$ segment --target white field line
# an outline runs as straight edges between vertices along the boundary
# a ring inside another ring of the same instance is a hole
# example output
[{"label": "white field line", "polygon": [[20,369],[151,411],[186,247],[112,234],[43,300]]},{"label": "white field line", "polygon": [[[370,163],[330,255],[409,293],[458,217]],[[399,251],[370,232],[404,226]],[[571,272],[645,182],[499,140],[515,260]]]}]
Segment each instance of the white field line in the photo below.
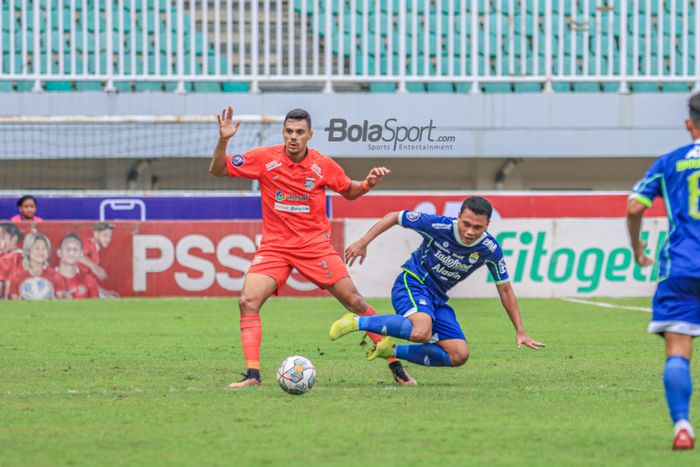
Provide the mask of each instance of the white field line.
[{"label": "white field line", "polygon": [[603,308],[628,310],[635,311],[641,311],[649,313],[652,311],[649,308],[633,306],[620,305],[609,303],[604,302],[590,301],[581,299],[571,298],[564,298],[560,299],[571,303],[575,303],[588,305],[595,306]]}]

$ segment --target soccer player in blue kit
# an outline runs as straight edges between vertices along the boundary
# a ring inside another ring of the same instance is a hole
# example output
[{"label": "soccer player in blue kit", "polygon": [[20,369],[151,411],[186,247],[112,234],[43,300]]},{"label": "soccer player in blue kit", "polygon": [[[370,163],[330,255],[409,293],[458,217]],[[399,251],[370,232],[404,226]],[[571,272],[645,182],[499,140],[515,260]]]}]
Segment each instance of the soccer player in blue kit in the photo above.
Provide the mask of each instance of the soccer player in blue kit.
[{"label": "soccer player in blue kit", "polygon": [[661,157],[654,162],[644,178],[635,185],[628,201],[627,223],[635,261],[641,266],[649,266],[655,261],[646,254],[646,244],[640,238],[641,225],[643,214],[657,196],[663,197],[669,222],[669,235],[659,257],[659,280],[653,301],[653,314],[647,331],[663,336],[665,340],[666,356],[663,378],[667,402],[675,433],[672,447],[677,450],[693,449],[695,438],[694,430],[689,421],[689,404],[692,391],[690,364],[692,353],[692,339],[700,335],[700,93],[696,93],[689,98],[689,117],[684,123],[694,143],[679,148]]},{"label": "soccer player in blue kit", "polygon": [[516,331],[516,342],[519,349],[523,345],[536,350],[546,344],[532,340],[525,331],[516,297],[510,283],[502,251],[495,238],[486,231],[493,208],[485,198],[473,196],[464,201],[458,218],[444,217],[412,211],[390,212],[376,224],[358,241],[348,246],[345,252],[346,261],[351,265],[357,257],[361,264],[366,254],[367,245],[380,234],[397,224],[420,233],[423,238],[422,244],[403,265],[392,289],[392,304],[397,314],[380,315],[356,318],[349,313],[333,323],[328,335],[333,341],[350,332],[364,330],[408,340],[417,344],[396,345],[390,337],[383,338],[368,352],[368,359],[397,357],[423,366],[462,366],[469,358],[469,348],[464,334],[448,301],[447,292],[483,265],[487,266],[495,282],[502,303]]}]

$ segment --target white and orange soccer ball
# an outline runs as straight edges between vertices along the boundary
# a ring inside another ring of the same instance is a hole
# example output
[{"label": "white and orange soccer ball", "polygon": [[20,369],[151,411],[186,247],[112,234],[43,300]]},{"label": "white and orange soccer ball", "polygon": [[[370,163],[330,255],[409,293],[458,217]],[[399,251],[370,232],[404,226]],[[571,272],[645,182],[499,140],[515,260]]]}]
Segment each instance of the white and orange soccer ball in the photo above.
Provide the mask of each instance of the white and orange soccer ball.
[{"label": "white and orange soccer ball", "polygon": [[316,370],[311,361],[304,357],[299,355],[286,358],[281,364],[277,372],[277,379],[280,386],[287,394],[298,395],[304,394],[312,389],[316,382]]}]

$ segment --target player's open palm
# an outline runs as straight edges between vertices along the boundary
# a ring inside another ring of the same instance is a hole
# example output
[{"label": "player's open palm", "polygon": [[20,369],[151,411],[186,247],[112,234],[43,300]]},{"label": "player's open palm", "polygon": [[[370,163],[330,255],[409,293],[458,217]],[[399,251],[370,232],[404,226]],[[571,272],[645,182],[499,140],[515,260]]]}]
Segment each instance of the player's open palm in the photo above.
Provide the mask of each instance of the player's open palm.
[{"label": "player's open palm", "polygon": [[516,340],[518,349],[524,345],[532,349],[537,350],[541,347],[545,347],[546,345],[544,343],[536,341],[530,338],[526,333],[521,333],[523,334],[518,334]]},{"label": "player's open palm", "polygon": [[219,126],[219,135],[220,139],[229,139],[234,136],[237,131],[240,124],[240,121],[233,122],[233,110],[231,106],[228,106],[228,108],[224,109],[220,115],[217,115]]},{"label": "player's open palm", "polygon": [[384,176],[388,175],[391,171],[385,167],[376,167],[371,169],[366,179],[369,185],[373,187],[379,183],[383,180]]},{"label": "player's open palm", "polygon": [[362,264],[366,255],[366,251],[367,247],[362,242],[358,241],[351,244],[346,248],[345,253],[345,260],[348,265],[352,266],[355,260],[355,259],[359,258],[359,263]]}]

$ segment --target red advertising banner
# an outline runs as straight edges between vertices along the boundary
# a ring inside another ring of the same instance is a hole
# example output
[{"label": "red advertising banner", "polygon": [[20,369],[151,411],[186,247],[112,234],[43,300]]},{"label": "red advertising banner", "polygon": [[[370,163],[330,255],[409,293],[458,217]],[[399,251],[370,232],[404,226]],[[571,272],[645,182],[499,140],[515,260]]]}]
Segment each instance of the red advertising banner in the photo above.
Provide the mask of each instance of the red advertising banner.
[{"label": "red advertising banner", "polygon": [[[584,194],[580,193],[564,194],[487,194],[482,195],[492,203],[496,212],[495,218],[618,218],[626,216],[627,194]],[[340,196],[332,196],[332,214],[334,218],[380,218],[390,211],[411,210],[456,217],[463,201],[469,194],[377,194],[368,195],[353,201],[346,200]],[[646,215],[654,217],[662,217],[666,215],[662,200],[656,200]]]},{"label": "red advertising banner", "polygon": [[[102,295],[135,296],[231,296],[240,294],[245,273],[260,242],[262,225],[260,221],[230,221],[154,222],[114,222],[110,224],[112,234],[110,239],[95,247],[98,242],[95,223],[77,222],[50,222],[17,224],[25,236],[33,232],[45,236],[50,241],[49,268],[57,270],[68,255],[56,253],[63,238],[78,237],[82,240],[83,251],[86,256],[92,254],[100,268],[104,270],[106,277],[98,281]],[[284,296],[313,296],[328,295],[294,271],[285,286],[278,293]],[[342,251],[344,243],[343,221],[331,221],[332,242],[337,251]],[[94,274],[88,267],[80,265],[86,274]],[[29,294],[33,293],[30,287],[26,287]]]}]

